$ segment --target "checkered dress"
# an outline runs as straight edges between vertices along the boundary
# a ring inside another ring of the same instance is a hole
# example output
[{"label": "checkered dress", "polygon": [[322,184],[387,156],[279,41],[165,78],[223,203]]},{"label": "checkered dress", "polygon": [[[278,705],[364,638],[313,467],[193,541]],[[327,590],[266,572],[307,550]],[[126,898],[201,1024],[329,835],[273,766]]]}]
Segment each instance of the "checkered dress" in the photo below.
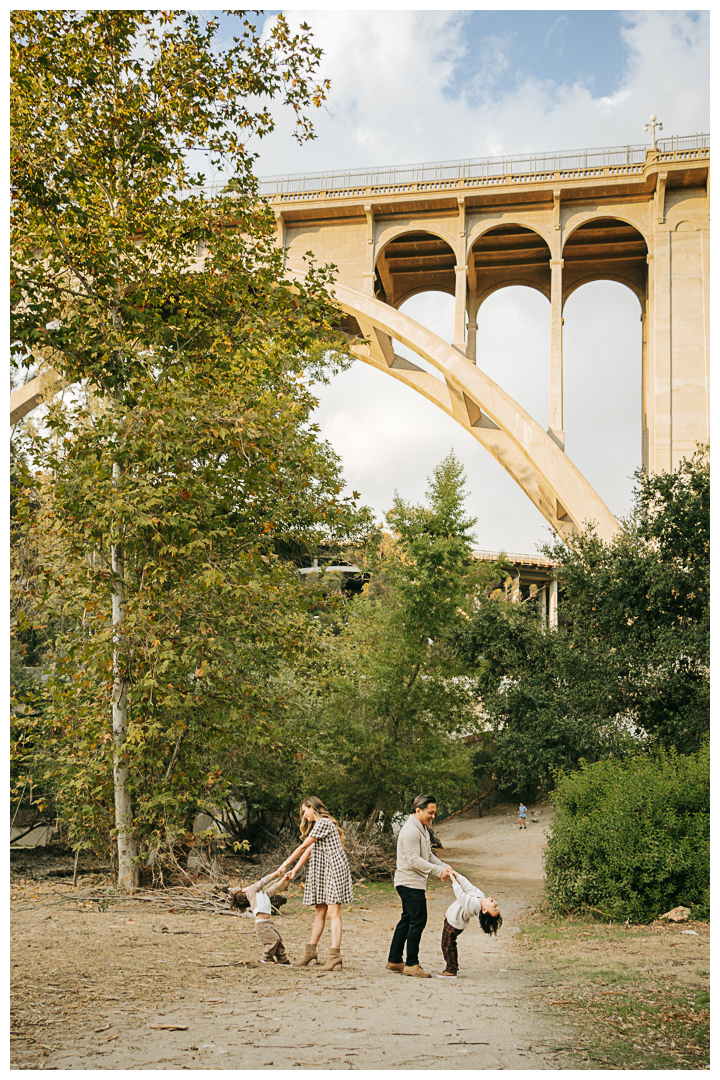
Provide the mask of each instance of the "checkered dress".
[{"label": "checkered dress", "polygon": [[338,828],[329,818],[321,817],[315,822],[309,835],[315,839],[308,862],[303,904],[307,905],[345,903],[350,903],[353,899],[352,882],[348,860],[342,845]]}]

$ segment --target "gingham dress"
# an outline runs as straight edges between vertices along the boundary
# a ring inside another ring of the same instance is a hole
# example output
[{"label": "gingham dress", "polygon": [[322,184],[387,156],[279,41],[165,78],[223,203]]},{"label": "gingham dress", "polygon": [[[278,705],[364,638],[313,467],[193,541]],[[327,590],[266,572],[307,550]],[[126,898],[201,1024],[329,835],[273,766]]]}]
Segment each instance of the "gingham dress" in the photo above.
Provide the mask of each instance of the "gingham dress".
[{"label": "gingham dress", "polygon": [[315,838],[307,866],[307,873],[303,901],[305,905],[349,903],[353,900],[352,880],[348,860],[341,842],[337,826],[328,818],[322,817],[315,822],[309,836]]}]

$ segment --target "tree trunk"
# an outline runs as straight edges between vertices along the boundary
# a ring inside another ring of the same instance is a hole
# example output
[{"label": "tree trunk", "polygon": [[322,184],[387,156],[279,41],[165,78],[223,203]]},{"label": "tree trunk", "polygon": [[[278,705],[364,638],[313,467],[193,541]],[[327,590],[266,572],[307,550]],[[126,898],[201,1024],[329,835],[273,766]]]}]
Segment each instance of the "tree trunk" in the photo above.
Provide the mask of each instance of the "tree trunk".
[{"label": "tree trunk", "polygon": [[[131,892],[139,886],[139,867],[134,860],[137,855],[137,844],[132,832],[132,809],[130,793],[127,788],[128,769],[121,765],[121,755],[127,731],[128,714],[127,709],[127,680],[122,664],[122,631],[125,614],[124,583],[124,561],[122,545],[112,547],[112,568],[114,576],[112,602],[113,633],[114,639],[112,709],[113,731],[113,765],[118,858],[118,888]],[[116,480],[121,476],[120,465],[113,463],[113,474]]]}]

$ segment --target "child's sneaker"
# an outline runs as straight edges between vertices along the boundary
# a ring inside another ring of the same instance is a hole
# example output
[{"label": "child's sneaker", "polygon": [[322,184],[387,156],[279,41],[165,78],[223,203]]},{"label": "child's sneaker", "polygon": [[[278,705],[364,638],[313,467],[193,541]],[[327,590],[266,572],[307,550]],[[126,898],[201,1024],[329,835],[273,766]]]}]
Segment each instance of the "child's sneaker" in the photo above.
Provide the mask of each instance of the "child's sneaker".
[{"label": "child's sneaker", "polygon": [[272,965],[276,964],[276,960],[274,958],[270,959],[267,959],[261,958],[261,963],[266,964],[272,964]]},{"label": "child's sneaker", "polygon": [[446,971],[444,971],[436,975],[436,977],[441,978],[458,978],[457,973],[453,973]]}]

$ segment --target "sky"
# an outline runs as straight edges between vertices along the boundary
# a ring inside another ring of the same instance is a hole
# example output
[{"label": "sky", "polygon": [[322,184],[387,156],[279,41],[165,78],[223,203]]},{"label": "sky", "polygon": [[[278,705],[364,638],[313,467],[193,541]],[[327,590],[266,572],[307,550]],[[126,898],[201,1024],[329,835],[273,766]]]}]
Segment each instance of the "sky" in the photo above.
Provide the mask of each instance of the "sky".
[{"label": "sky", "polygon": [[[314,115],[317,140],[300,147],[292,140],[290,117],[279,114],[276,132],[257,145],[259,176],[591,147],[646,143],[645,123],[653,112],[663,124],[662,136],[709,130],[709,19],[707,11],[501,10],[286,11],[291,24],[309,23],[324,54],[321,73],[332,81],[327,103]],[[357,489],[382,521],[397,489],[404,499],[422,501],[431,470],[453,449],[464,465],[478,548],[531,553],[553,538],[549,526],[514,481],[459,425],[415,392],[358,361],[320,390],[316,422],[341,457],[349,489]],[[631,508],[634,473],[641,463],[641,331],[639,302],[618,283],[598,282],[582,287],[568,300],[564,314],[564,388],[566,452],[617,517]],[[550,311],[548,301],[534,290],[514,286],[494,294],[481,308],[478,335],[478,364],[547,428]],[[412,298],[401,310],[451,341],[453,299],[434,293]]]}]

